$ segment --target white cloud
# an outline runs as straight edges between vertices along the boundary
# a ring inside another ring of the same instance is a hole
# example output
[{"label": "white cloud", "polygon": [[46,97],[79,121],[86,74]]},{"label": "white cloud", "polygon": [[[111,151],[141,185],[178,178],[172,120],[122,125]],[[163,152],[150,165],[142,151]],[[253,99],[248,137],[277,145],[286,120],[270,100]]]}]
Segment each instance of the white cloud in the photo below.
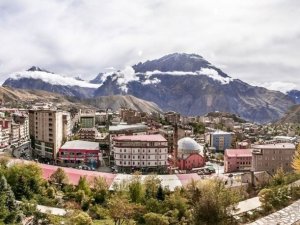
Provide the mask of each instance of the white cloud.
[{"label": "white cloud", "polygon": [[300,89],[299,85],[298,87],[295,83],[286,82],[282,82],[276,81],[275,82],[259,83],[253,83],[253,85],[260,86],[264,87],[271,90],[279,91],[283,93],[285,93],[291,90],[295,90],[294,89],[298,90]]},{"label": "white cloud", "polygon": [[177,52],[198,53],[217,66],[222,65],[230,76],[248,82],[277,80],[285,82],[292,82],[300,86],[300,80],[298,72],[300,68],[300,2],[293,0],[228,0],[224,1],[216,0],[189,0],[185,1],[177,0],[170,1],[156,0],[148,1],[116,0],[104,1],[90,0],[86,1],[80,0],[44,1],[42,5],[39,0],[25,0],[21,1],[1,0],[0,5],[0,41],[1,45],[0,58],[0,80],[3,81],[9,73],[26,69],[33,65],[40,66],[54,72],[76,76],[80,74],[90,79],[108,67],[123,68],[127,65],[132,65],[138,62],[159,57],[169,53]]}]

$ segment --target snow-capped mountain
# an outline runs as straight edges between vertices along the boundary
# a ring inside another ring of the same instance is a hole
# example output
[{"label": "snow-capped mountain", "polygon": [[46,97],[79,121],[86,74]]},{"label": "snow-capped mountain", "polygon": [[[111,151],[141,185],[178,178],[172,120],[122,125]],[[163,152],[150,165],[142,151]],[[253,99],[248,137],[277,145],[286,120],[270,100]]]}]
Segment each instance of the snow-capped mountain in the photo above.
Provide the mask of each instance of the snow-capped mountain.
[{"label": "snow-capped mountain", "polygon": [[248,120],[258,122],[268,122],[280,118],[288,108],[294,104],[293,100],[284,94],[277,91],[271,91],[265,88],[250,85],[237,79],[232,78],[218,68],[212,65],[201,56],[193,54],[183,54],[175,53],[160,58],[135,65],[122,71],[102,74],[99,84],[101,85],[95,92],[95,96],[103,96],[121,94],[129,94],[150,101],[154,102],[161,108],[166,111],[171,110],[177,111],[185,115],[203,115],[212,111],[223,111],[237,114]]},{"label": "snow-capped mountain", "polygon": [[10,77],[4,84],[14,87],[32,89],[40,89],[60,93],[65,95],[86,98],[101,96],[120,95],[130,95],[156,103],[163,111],[172,110],[182,113],[184,115],[203,115],[209,112],[218,111],[234,113],[248,120],[258,122],[268,122],[282,117],[288,108],[295,104],[294,100],[288,96],[278,91],[272,91],[265,88],[250,85],[240,80],[232,78],[218,68],[211,64],[202,57],[195,54],[175,53],[153,60],[149,60],[143,63],[141,62],[133,66],[129,66],[123,69],[104,73],[100,73],[90,82],[78,80],[60,75],[54,74],[39,68],[34,69],[20,73],[14,73]]},{"label": "snow-capped mountain", "polygon": [[287,94],[287,95],[294,99],[294,101],[298,104],[300,104],[300,91],[298,90],[290,90],[292,91],[288,91]]},{"label": "snow-capped mountain", "polygon": [[90,83],[77,78],[70,77],[58,74],[53,73],[35,66],[34,66],[26,71],[18,72],[10,74],[9,77],[3,84],[9,86],[17,88],[30,89],[35,89],[42,90],[59,93],[64,95],[81,98],[92,97],[94,92],[100,85]]}]

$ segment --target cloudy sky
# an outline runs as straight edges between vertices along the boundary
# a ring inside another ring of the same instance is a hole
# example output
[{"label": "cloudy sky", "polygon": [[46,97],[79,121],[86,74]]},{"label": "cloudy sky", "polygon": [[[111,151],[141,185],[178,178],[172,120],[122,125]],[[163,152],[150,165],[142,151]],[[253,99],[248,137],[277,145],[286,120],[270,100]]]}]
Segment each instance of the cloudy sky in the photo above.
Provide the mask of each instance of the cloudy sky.
[{"label": "cloudy sky", "polygon": [[75,76],[79,75],[87,79],[94,77],[97,73],[105,71],[110,67],[121,69],[128,65],[132,65],[140,61],[157,58],[167,54],[177,52],[196,53],[201,55],[213,64],[219,67],[231,76],[253,84],[258,84],[281,90],[292,88],[300,88],[300,0],[164,0],[50,0],[46,1],[34,0],[0,0],[0,81],[4,81],[9,73],[26,69],[33,65],[39,66],[55,72]]}]

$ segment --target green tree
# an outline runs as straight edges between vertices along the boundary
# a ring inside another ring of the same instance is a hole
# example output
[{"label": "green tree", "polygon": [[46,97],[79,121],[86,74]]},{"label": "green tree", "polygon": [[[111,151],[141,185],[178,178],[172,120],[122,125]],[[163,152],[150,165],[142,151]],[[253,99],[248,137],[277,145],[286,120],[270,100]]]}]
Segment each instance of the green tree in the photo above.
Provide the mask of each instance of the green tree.
[{"label": "green tree", "polygon": [[0,178],[0,219],[3,219],[5,224],[12,224],[20,220],[20,212],[16,203],[14,194],[11,189],[10,185],[7,182],[6,178],[2,175]]},{"label": "green tree", "polygon": [[156,198],[159,200],[164,201],[165,199],[165,194],[163,189],[161,185],[159,185],[157,192]]},{"label": "green tree", "polygon": [[161,180],[155,175],[148,175],[144,180],[145,191],[146,191],[145,195],[147,199],[151,198],[155,198],[157,197],[157,193],[158,189],[161,184]]},{"label": "green tree", "polygon": [[91,218],[87,213],[80,211],[74,211],[70,216],[69,223],[67,224],[74,225],[92,225],[93,223],[92,219]]},{"label": "green tree", "polygon": [[231,218],[231,212],[235,209],[235,205],[236,205],[240,198],[240,193],[231,189],[226,188],[222,180],[214,179],[216,180],[206,180],[197,182],[193,182],[188,186],[187,193],[188,199],[193,213],[192,220],[195,225],[202,224],[217,224],[224,223]]},{"label": "green tree", "polygon": [[285,183],[285,175],[286,175],[282,167],[278,168],[276,172],[272,178],[271,183],[270,181],[271,185],[275,186],[282,185]]},{"label": "green tree", "polygon": [[128,185],[129,189],[129,194],[131,201],[137,203],[141,203],[143,199],[144,194],[143,187],[141,181],[141,176],[139,174],[135,174],[131,179]]},{"label": "green tree", "polygon": [[144,215],[145,224],[148,225],[167,225],[169,224],[168,217],[164,216],[160,214],[154,213],[148,213]]},{"label": "green tree", "polygon": [[124,222],[128,222],[133,218],[141,216],[143,213],[143,206],[131,203],[130,203],[127,197],[123,195],[116,194],[112,196],[108,202],[108,208],[110,217],[114,220],[115,225],[120,225],[124,223]]},{"label": "green tree", "polygon": [[51,173],[50,180],[50,181],[61,186],[68,183],[68,177],[64,170],[62,168],[58,168],[52,175]]},{"label": "green tree", "polygon": [[90,185],[85,175],[84,177],[80,177],[77,187],[77,190],[81,190],[84,191],[85,194],[89,196],[91,193]]},{"label": "green tree", "polygon": [[34,196],[32,195],[39,193],[41,185],[42,179],[42,175],[41,168],[36,164],[15,164],[7,169],[6,171],[6,175],[8,183],[10,184],[15,195],[18,200],[20,200],[23,198],[30,199]]},{"label": "green tree", "polygon": [[108,185],[106,181],[103,177],[95,177],[93,183],[93,195],[95,202],[95,203],[99,204],[103,204],[105,202],[108,195]]}]

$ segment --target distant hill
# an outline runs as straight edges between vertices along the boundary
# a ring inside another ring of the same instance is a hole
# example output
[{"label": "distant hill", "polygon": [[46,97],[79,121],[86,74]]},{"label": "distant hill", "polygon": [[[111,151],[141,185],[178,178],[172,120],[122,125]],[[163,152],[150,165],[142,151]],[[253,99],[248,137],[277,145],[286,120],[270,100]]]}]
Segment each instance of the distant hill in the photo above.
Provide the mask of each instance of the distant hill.
[{"label": "distant hill", "polygon": [[91,99],[87,99],[83,100],[83,102],[93,106],[100,109],[106,108],[110,108],[113,110],[117,110],[122,107],[129,108],[142,112],[151,113],[153,112],[158,113],[162,113],[162,111],[155,103],[143,100],[130,95],[116,95],[112,96],[104,96],[96,97]]},{"label": "distant hill", "polygon": [[300,123],[300,105],[296,105],[290,108],[290,109],[283,118],[278,121],[278,123]]},{"label": "distant hill", "polygon": [[235,114],[230,113],[226,112],[211,112],[209,113],[205,116],[212,117],[220,117],[231,118],[235,121],[234,122],[244,123],[248,122],[247,121],[241,118]]},{"label": "distant hill", "polygon": [[37,90],[19,89],[6,86],[0,86],[0,101],[3,107],[4,106],[12,107],[23,106],[29,106],[37,102],[51,102],[59,104],[62,108],[67,108],[73,106],[86,108],[87,106],[79,102],[65,96],[55,93],[45,91]]},{"label": "distant hill", "polygon": [[137,98],[133,96],[123,96],[119,95],[115,96],[107,96],[90,99],[81,100],[74,98],[55,93],[45,91],[37,90],[33,90],[13,88],[5,86],[0,87],[0,101],[3,106],[18,107],[22,106],[24,107],[29,106],[37,102],[52,102],[58,104],[61,108],[66,109],[72,107],[82,108],[103,109],[110,108],[114,110],[117,110],[122,107],[134,109],[141,112],[151,113],[152,112],[160,113],[163,111],[154,103],[150,102]]}]

